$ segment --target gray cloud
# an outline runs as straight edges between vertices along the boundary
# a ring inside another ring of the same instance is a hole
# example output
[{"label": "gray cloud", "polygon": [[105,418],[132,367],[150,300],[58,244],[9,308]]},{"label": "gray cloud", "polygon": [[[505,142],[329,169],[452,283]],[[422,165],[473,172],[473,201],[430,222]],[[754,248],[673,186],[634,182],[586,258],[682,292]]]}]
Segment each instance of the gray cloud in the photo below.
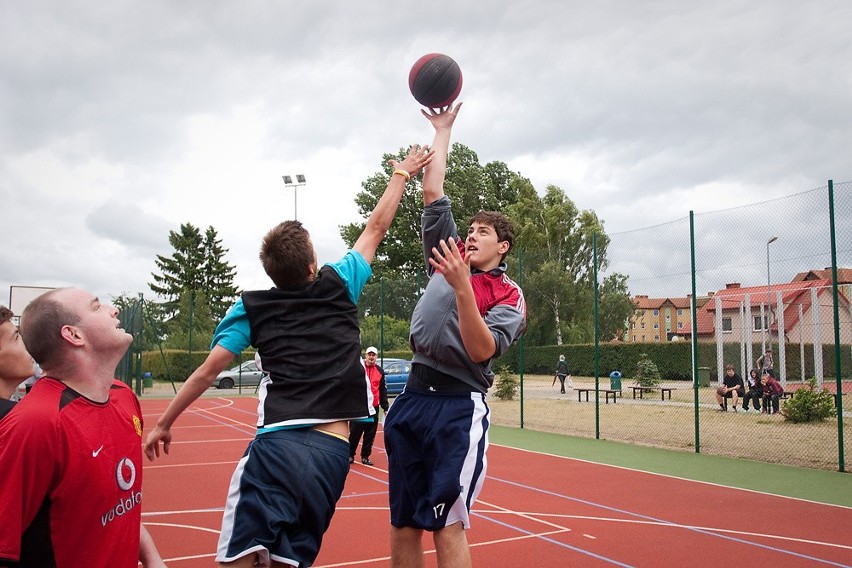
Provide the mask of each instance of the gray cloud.
[{"label": "gray cloud", "polygon": [[[852,9],[845,1],[744,3],[733,0],[696,5],[672,1],[579,3],[519,1],[461,4],[438,0],[427,8],[402,3],[144,2],[11,3],[0,23],[0,202],[8,228],[0,256],[0,291],[12,284],[76,284],[102,294],[146,291],[155,254],[168,254],[167,231],[183,222],[218,228],[243,287],[268,286],[256,260],[258,239],[270,225],[292,214],[291,195],[280,184],[281,173],[306,173],[310,184],[299,195],[299,214],[313,231],[321,260],[332,260],[344,251],[337,227],[354,219],[353,197],[385,152],[432,137],[405,85],[409,66],[421,54],[438,50],[456,57],[464,71],[463,109],[453,137],[475,150],[483,161],[501,160],[530,177],[541,191],[548,183],[562,187],[581,208],[596,210],[610,233],[684,218],[690,209],[700,212],[762,201],[823,186],[828,178],[849,179],[850,48],[845,27]],[[624,252],[634,293],[651,266],[659,274],[681,271],[683,235]],[[751,228],[737,237],[754,253],[754,278],[759,278],[762,231]],[[815,219],[779,209],[775,218],[791,231],[807,229]],[[708,272],[706,285],[712,288],[727,275]]]}]

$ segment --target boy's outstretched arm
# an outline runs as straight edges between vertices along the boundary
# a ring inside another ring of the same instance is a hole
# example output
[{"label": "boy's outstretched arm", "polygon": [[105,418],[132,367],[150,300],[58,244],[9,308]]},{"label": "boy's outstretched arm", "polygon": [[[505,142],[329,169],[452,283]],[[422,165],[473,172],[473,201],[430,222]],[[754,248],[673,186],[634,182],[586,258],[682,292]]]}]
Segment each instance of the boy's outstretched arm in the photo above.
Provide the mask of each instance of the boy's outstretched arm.
[{"label": "boy's outstretched arm", "polygon": [[453,107],[447,107],[440,109],[421,110],[422,114],[428,119],[435,129],[435,134],[432,147],[435,154],[431,164],[425,170],[423,182],[423,195],[424,205],[428,205],[444,196],[443,182],[445,178],[452,126],[463,103],[459,103]]},{"label": "boy's outstretched arm", "polygon": [[377,248],[392,223],[403,194],[407,182],[410,177],[418,174],[433,158],[434,152],[430,149],[414,145],[410,149],[408,154],[402,162],[389,161],[390,165],[397,171],[407,172],[408,176],[397,173],[392,174],[389,182],[382,196],[367,221],[365,228],[352,248],[361,254],[368,263],[372,263]]},{"label": "boy's outstretched arm", "polygon": [[150,461],[160,456],[160,443],[162,442],[164,452],[168,455],[171,441],[171,426],[181,413],[209,388],[219,373],[227,368],[235,356],[234,354],[217,344],[202,364],[188,378],[157,422],[154,429],[150,432],[142,449]]}]

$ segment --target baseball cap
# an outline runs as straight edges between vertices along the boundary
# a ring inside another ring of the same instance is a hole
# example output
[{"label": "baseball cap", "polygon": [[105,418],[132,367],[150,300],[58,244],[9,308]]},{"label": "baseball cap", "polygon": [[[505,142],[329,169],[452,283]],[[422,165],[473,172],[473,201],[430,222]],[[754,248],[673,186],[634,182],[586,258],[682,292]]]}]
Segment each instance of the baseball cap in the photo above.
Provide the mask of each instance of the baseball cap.
[{"label": "baseball cap", "polygon": [[371,346],[367,348],[366,351],[367,354],[371,353],[376,354],[378,353],[377,348],[373,346]]}]

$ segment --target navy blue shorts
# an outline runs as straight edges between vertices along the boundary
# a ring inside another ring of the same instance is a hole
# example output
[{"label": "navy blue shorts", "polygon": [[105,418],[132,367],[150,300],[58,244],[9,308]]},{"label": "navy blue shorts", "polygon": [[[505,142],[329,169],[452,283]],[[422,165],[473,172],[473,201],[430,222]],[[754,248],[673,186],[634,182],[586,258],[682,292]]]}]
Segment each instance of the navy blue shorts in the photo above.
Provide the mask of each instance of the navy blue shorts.
[{"label": "navy blue shorts", "polygon": [[323,535],[329,525],[337,502],[341,495],[349,468],[349,445],[347,441],[311,428],[277,430],[263,434],[252,440],[231,479],[216,557],[217,562],[230,562],[253,553],[259,554],[263,566],[271,560],[296,566],[310,566],[318,555]]},{"label": "navy blue shorts", "polygon": [[489,417],[489,411],[484,394],[477,392],[462,394],[437,394],[417,391],[409,386],[396,399],[387,414],[384,426],[384,438],[389,464],[389,492],[391,523],[395,528],[410,527],[433,531],[461,522],[469,529],[469,512],[481,489],[486,475]]}]

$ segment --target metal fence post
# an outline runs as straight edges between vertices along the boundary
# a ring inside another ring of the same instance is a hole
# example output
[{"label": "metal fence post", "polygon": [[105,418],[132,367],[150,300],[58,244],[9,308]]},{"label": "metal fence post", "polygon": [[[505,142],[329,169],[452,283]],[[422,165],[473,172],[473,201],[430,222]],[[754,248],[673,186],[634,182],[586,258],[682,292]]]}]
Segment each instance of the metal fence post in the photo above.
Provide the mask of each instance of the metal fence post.
[{"label": "metal fence post", "polygon": [[838,433],[838,468],[840,472],[845,472],[845,464],[843,432],[843,415],[841,370],[842,372],[841,359],[839,304],[835,224],[834,203],[834,195],[833,180],[828,180],[828,187],[830,232],[832,268],[833,314],[834,322],[835,364],[835,379],[837,396],[835,397],[837,413]]},{"label": "metal fence post", "polygon": [[694,444],[696,453],[700,453],[699,412],[699,384],[697,372],[697,352],[698,348],[697,337],[697,312],[696,289],[696,268],[695,245],[694,218],[694,212],[690,209],[689,216],[690,246],[691,266],[691,308],[692,344],[691,348],[693,389],[694,395]]}]

